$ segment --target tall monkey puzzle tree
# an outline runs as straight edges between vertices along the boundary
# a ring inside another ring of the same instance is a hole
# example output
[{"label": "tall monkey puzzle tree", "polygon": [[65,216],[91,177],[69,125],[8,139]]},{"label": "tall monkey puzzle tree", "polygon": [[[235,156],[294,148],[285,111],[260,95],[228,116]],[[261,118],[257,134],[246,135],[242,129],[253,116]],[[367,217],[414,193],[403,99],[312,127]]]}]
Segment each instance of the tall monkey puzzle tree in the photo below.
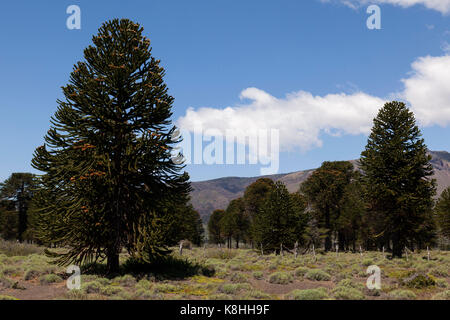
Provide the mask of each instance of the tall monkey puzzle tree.
[{"label": "tall monkey puzzle tree", "polygon": [[92,40],[93,44],[84,50],[85,62],[78,62],[70,76],[69,84],[62,88],[66,101],[58,101],[59,106],[51,121],[52,125],[45,138],[46,144],[36,149],[32,163],[33,167],[45,173],[40,180],[42,186],[37,195],[40,219],[39,237],[42,241],[70,246],[70,250],[65,254],[48,253],[58,258],[56,262],[61,264],[90,262],[107,257],[107,271],[114,274],[119,268],[119,253],[124,246],[132,255],[146,256],[165,252],[161,220],[162,208],[167,201],[184,203],[190,190],[187,173],[181,173],[182,166],[171,161],[171,151],[179,139],[172,139],[175,130],[170,121],[173,100],[163,80],[164,70],[151,54],[150,41],[143,34],[143,28],[127,19],[104,22]]},{"label": "tall monkey puzzle tree", "polygon": [[394,101],[385,104],[374,120],[374,124],[365,149],[361,155],[361,168],[364,172],[363,182],[364,181],[370,208],[368,214],[382,214],[384,230],[379,234],[392,240],[394,257],[401,257],[405,246],[410,242],[423,243],[429,241],[432,236],[431,212],[433,204],[433,197],[436,191],[436,183],[431,177],[433,173],[433,169],[430,163],[431,157],[427,153],[427,148],[415,121],[413,113],[401,102]]}]

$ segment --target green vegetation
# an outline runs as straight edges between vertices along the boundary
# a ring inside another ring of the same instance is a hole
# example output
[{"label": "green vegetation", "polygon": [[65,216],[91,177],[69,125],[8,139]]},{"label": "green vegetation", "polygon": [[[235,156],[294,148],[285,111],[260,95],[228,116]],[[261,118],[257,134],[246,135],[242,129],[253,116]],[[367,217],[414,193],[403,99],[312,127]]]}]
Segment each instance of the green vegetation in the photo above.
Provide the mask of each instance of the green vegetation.
[{"label": "green vegetation", "polygon": [[282,272],[278,272],[271,274],[269,277],[269,281],[270,283],[281,284],[287,284],[293,282],[293,277],[290,273]]},{"label": "green vegetation", "polygon": [[329,298],[329,296],[326,289],[324,288],[318,288],[316,289],[294,290],[289,294],[288,295],[289,298],[293,300],[324,300]]},{"label": "green vegetation", "polygon": [[331,278],[330,274],[329,274],[322,270],[318,269],[308,271],[305,275],[305,278],[316,281],[329,281]]},{"label": "green vegetation", "polygon": [[[450,299],[449,290],[450,276],[433,277],[430,270],[450,269],[450,253],[443,251],[430,251],[432,261],[423,260],[420,255],[414,255],[408,259],[389,260],[380,252],[368,252],[363,254],[363,260],[369,259],[378,263],[382,270],[381,290],[369,290],[365,285],[368,276],[365,272],[367,267],[362,265],[360,253],[343,253],[337,256],[333,253],[319,254],[315,259],[312,253],[300,254],[296,260],[292,253],[285,253],[283,258],[274,254],[262,255],[250,249],[237,249],[193,248],[180,257],[175,247],[174,252],[161,260],[145,265],[137,262],[123,250],[122,255],[125,262],[121,264],[119,275],[112,277],[107,275],[105,263],[82,268],[81,273],[81,290],[67,290],[65,283],[68,275],[63,268],[51,264],[52,259],[42,254],[35,254],[7,256],[0,253],[0,290],[9,290],[4,294],[19,299],[27,298],[27,291],[38,292],[35,298],[84,300],[125,299],[249,299],[254,300],[277,299],[312,300],[433,299]],[[218,259],[218,251],[229,252],[221,255],[222,259]],[[16,244],[12,242],[5,242],[4,246]],[[42,249],[35,247],[36,251],[42,252]],[[435,284],[428,283],[431,279]]]}]

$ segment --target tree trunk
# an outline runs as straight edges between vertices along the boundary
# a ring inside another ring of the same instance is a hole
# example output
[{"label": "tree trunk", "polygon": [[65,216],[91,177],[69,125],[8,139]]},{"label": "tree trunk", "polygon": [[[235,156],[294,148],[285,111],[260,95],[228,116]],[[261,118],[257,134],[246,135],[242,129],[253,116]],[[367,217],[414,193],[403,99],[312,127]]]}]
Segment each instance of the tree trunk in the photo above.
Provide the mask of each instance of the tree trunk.
[{"label": "tree trunk", "polygon": [[402,242],[400,240],[400,236],[399,238],[398,234],[394,234],[393,239],[392,257],[395,258],[395,257],[402,258],[403,250],[404,246]]},{"label": "tree trunk", "polygon": [[330,220],[330,213],[328,208],[326,213],[325,220],[325,226],[327,230],[328,228],[327,234],[325,240],[325,251],[330,251],[332,247],[331,235]]},{"label": "tree trunk", "polygon": [[107,254],[107,274],[111,275],[113,274],[117,274],[119,271],[119,254],[115,251],[117,250],[111,249]]}]

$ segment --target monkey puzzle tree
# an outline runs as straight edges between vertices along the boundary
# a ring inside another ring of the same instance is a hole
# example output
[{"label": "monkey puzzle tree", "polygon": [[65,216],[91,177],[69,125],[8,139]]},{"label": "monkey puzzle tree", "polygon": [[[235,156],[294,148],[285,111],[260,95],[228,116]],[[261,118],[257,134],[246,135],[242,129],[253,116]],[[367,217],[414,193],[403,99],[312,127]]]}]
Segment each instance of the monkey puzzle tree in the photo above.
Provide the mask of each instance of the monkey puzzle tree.
[{"label": "monkey puzzle tree", "polygon": [[440,231],[443,236],[449,239],[450,239],[450,187],[443,191],[436,205],[436,208],[437,220]]},{"label": "monkey puzzle tree", "polygon": [[161,229],[163,207],[168,201],[185,203],[190,187],[187,174],[179,173],[183,166],[171,162],[171,151],[179,139],[173,139],[175,128],[171,123],[171,108],[173,101],[163,80],[164,70],[151,54],[150,42],[143,34],[143,28],[127,19],[104,22],[92,43],[84,52],[85,61],[76,63],[67,86],[63,87],[65,101],[58,101],[58,108],[51,120],[52,125],[45,137],[45,144],[36,149],[32,163],[33,167],[45,173],[40,180],[42,187],[37,194],[40,205],[40,240],[69,246],[70,250],[64,254],[48,253],[58,257],[57,262],[62,264],[87,262],[107,258],[107,269],[110,274],[119,269],[119,253],[124,246],[132,255],[148,257],[166,252],[163,233]]},{"label": "monkey puzzle tree", "polygon": [[244,202],[242,198],[238,198],[231,201],[228,206],[226,210],[224,215],[221,220],[221,228],[224,232],[227,237],[228,241],[228,247],[231,248],[231,238],[234,238],[236,242],[236,248],[239,248],[239,242],[247,239],[250,222],[247,215],[245,211],[245,207]]},{"label": "monkey puzzle tree", "polygon": [[224,215],[225,215],[225,211],[224,210],[216,209],[218,210],[214,210],[208,221],[208,239],[210,243],[219,244],[223,243],[224,242],[222,229],[221,226],[221,220]]},{"label": "monkey puzzle tree", "polygon": [[409,240],[423,244],[431,240],[433,227],[429,220],[436,188],[434,180],[430,178],[434,172],[430,163],[431,157],[427,153],[427,149],[412,112],[401,102],[393,101],[384,105],[374,120],[374,124],[365,149],[361,155],[361,168],[364,172],[363,178],[370,208],[368,215],[373,212],[382,214],[384,227],[383,234],[391,239],[393,244],[393,257],[400,257]]},{"label": "monkey puzzle tree", "polygon": [[301,206],[299,197],[290,195],[286,187],[282,182],[278,181],[269,193],[263,204],[260,208],[260,212],[255,217],[253,221],[254,227],[254,239],[257,244],[263,247],[264,251],[274,252],[279,252],[281,245],[286,248],[292,248],[295,242],[301,239],[302,235],[297,233],[299,229],[298,223],[302,220],[299,215]]},{"label": "monkey puzzle tree", "polygon": [[325,162],[316,170],[312,174],[300,187],[300,192],[305,195],[316,216],[316,219],[322,229],[327,229],[327,235],[325,239],[325,251],[331,250],[332,244],[331,238],[333,231],[338,231],[338,221],[341,211],[340,204],[347,187],[349,185],[354,174],[353,169],[353,165],[347,161],[336,161],[334,162]]},{"label": "monkey puzzle tree", "polygon": [[254,224],[252,223],[256,216],[259,214],[260,208],[264,203],[266,198],[271,190],[272,190],[275,184],[273,180],[269,178],[260,178],[248,186],[245,190],[243,198],[246,213],[250,221],[249,234],[250,240],[254,246],[254,229],[253,231]]},{"label": "monkey puzzle tree", "polygon": [[24,233],[26,232],[28,223],[28,217],[27,215],[30,203],[32,199],[34,191],[36,187],[36,176],[30,173],[13,173],[9,178],[2,183],[0,183],[0,199],[5,200],[11,200],[18,214],[17,239],[21,242],[23,241]]}]

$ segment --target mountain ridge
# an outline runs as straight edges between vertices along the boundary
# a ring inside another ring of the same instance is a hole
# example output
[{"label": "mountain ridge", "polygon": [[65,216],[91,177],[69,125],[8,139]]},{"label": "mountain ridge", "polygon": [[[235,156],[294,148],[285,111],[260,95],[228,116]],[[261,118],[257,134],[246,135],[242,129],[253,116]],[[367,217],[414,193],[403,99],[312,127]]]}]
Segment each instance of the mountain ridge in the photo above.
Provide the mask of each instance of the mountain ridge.
[{"label": "mountain ridge", "polygon": [[[202,181],[192,182],[191,202],[194,208],[198,211],[204,222],[206,222],[211,214],[216,209],[225,209],[230,201],[242,196],[246,187],[258,179],[264,177],[283,182],[291,193],[297,191],[301,183],[306,180],[315,169],[307,169],[288,173],[262,176],[248,177],[225,177]],[[439,196],[446,187],[450,186],[450,153],[446,151],[428,151],[432,158],[431,163],[434,170],[433,178],[437,180],[437,195]],[[358,160],[348,160],[357,167]]]}]

